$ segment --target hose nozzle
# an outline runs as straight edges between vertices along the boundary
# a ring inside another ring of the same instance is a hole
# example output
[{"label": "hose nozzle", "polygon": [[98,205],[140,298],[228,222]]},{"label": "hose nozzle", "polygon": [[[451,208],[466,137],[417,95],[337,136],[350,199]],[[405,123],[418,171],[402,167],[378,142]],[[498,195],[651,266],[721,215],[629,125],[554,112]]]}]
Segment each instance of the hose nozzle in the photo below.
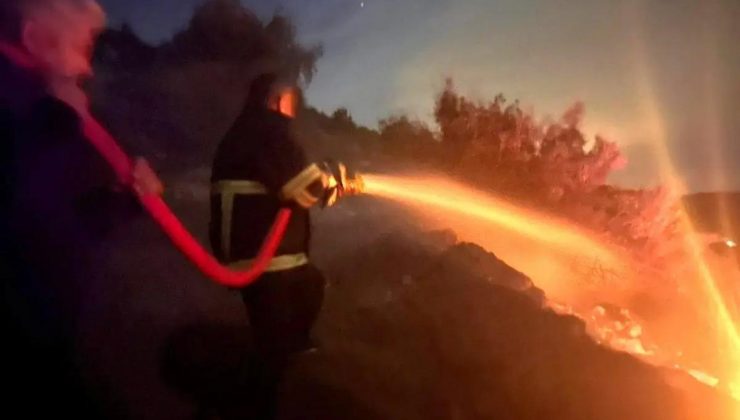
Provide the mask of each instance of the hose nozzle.
[{"label": "hose nozzle", "polygon": [[366,189],[365,184],[363,177],[359,173],[355,173],[352,177],[347,177],[344,187],[344,191],[346,195],[358,195],[364,193]]}]

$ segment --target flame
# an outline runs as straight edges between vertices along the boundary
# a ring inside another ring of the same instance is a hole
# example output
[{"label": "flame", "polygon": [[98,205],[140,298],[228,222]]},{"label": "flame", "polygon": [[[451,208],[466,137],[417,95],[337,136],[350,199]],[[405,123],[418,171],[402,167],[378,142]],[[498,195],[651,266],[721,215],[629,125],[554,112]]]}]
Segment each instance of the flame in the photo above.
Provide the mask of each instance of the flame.
[{"label": "flame", "polygon": [[[651,363],[682,370],[703,383],[732,391],[738,382],[734,370],[738,348],[737,333],[729,311],[725,306],[709,265],[704,259],[699,242],[694,236],[687,235],[686,240],[690,247],[693,266],[705,297],[698,304],[719,316],[717,320],[724,338],[730,340],[730,356],[722,363],[734,373],[727,378],[707,373],[713,370],[690,361],[684,362],[681,354],[673,354],[674,348],[663,349],[660,344],[646,340],[643,334],[661,328],[659,323],[646,325],[625,308],[610,317],[600,303],[625,304],[635,291],[649,287],[654,279],[641,278],[632,268],[629,257],[594,234],[583,230],[571,223],[551,217],[527,208],[520,207],[490,195],[439,177],[428,176],[402,177],[366,175],[364,179],[367,193],[395,200],[418,209],[416,215],[425,227],[434,224],[454,230],[461,239],[479,244],[529,276],[547,293],[550,307],[557,311],[579,316],[586,321],[589,333],[599,342],[621,351],[628,352]],[[709,350],[717,347],[704,336],[695,336],[700,330],[683,328],[681,315],[684,311],[679,305],[670,308],[675,317],[670,318],[669,340],[696,345]],[[688,217],[684,215],[681,222],[689,224]]]},{"label": "flame", "polygon": [[[622,303],[628,295],[641,287],[654,287],[656,282],[633,271],[628,257],[605,243],[597,236],[568,223],[439,178],[427,177],[404,178],[372,175],[365,177],[366,192],[423,208],[418,214],[424,224],[436,224],[456,231],[462,240],[470,240],[494,252],[505,261],[531,277],[546,293],[554,309],[578,315],[586,321],[597,341],[636,355],[655,363],[684,371],[705,384],[723,389],[740,401],[740,336],[736,324],[732,298],[737,295],[737,266],[709,260],[695,228],[685,209],[680,214],[681,241],[688,257],[689,270],[677,278],[679,293],[690,298],[690,303],[703,311],[703,324],[685,325],[680,304],[671,307],[671,316],[661,322],[645,323],[630,317],[616,321],[606,318],[598,306],[600,302]],[[663,177],[671,190],[682,195],[687,189],[671,158],[664,119],[651,75],[648,52],[642,41],[645,37],[640,14],[640,0],[627,3],[625,18],[632,38],[634,72],[642,109]],[[703,106],[707,114],[709,141],[716,143],[722,136],[716,107],[718,89],[713,76],[716,59],[711,50],[710,35],[706,60],[710,67],[703,82],[706,91]],[[667,327],[661,338],[697,347],[715,355],[719,365],[704,366],[686,358],[682,349],[664,350],[644,338],[659,326]],[[732,230],[727,204],[720,203],[725,234]],[[721,156],[715,154],[716,181],[722,181]],[[728,238],[725,243],[729,249],[738,245]],[[740,419],[740,406],[734,416]]]},{"label": "flame", "polygon": [[[650,134],[661,171],[673,189],[679,192],[686,192],[687,188],[679,175],[671,158],[664,118],[661,111],[650,66],[649,54],[645,45],[644,3],[632,1],[626,9],[626,23],[631,26],[629,33],[632,34],[633,59],[634,69],[643,111],[649,121],[652,129]],[[730,372],[727,376],[730,388],[735,389],[740,382],[740,335],[719,283],[708,262],[697,239],[696,230],[685,209],[681,210],[680,221],[683,232],[684,244],[690,255],[695,274],[691,280],[698,280],[699,295],[706,301],[705,306],[715,317],[715,322],[720,334],[720,342],[715,344],[720,348],[728,350],[729,355],[725,357],[725,369]],[[710,141],[714,142],[714,151],[720,150],[718,140],[720,136],[718,130],[719,124],[715,121],[718,112],[715,108],[717,87],[713,77],[708,77],[705,81],[707,101],[704,105],[710,119]],[[713,52],[707,48],[707,61],[709,66],[716,66]],[[730,217],[724,205],[723,224],[728,225]],[[716,172],[714,176],[721,177],[721,172]],[[716,164],[721,160],[715,155]],[[740,419],[740,410],[735,417]],[[734,396],[740,399],[740,394]]]},{"label": "flame", "polygon": [[[544,289],[553,300],[564,302],[572,302],[595,290],[583,284],[586,277],[608,277],[610,273],[619,273],[625,271],[626,265],[620,252],[606,245],[596,236],[570,223],[510,203],[487,194],[440,177],[427,176],[419,177],[397,177],[374,175],[366,175],[364,179],[367,193],[397,200],[407,205],[420,207],[418,214],[426,227],[436,227],[454,230],[462,240],[473,242],[487,249],[495,251],[497,255],[538,282],[538,286]],[[601,286],[599,292],[602,297],[616,293],[613,289]],[[622,277],[614,274],[613,278]]]},{"label": "flame", "polygon": [[563,223],[531,210],[520,208],[481,192],[437,178],[411,178],[403,179],[385,176],[371,175],[365,177],[366,189],[368,193],[434,206],[446,210],[451,210],[466,216],[474,217],[520,233],[539,241],[559,247],[586,249],[590,249],[600,258],[605,261],[616,261],[615,255],[597,240],[584,232],[578,232],[573,226],[567,227]]}]

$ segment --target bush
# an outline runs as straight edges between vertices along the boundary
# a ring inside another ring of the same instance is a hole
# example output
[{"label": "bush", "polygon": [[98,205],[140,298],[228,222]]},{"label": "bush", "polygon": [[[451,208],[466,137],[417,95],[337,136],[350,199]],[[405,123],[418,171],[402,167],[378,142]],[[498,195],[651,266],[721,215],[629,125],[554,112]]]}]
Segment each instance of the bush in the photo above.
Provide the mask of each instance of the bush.
[{"label": "bush", "polygon": [[458,94],[449,79],[436,101],[435,117],[440,133],[434,133],[422,124],[401,115],[380,121],[381,136],[387,153],[403,159],[431,161],[451,175],[500,195],[572,220],[633,251],[646,262],[657,263],[673,252],[679,209],[677,200],[661,188],[650,190],[628,190],[607,184],[608,177],[627,163],[616,143],[597,136],[591,143],[580,129],[586,110],[582,103],[575,103],[557,120],[538,122],[532,114],[524,111],[517,102],[508,103],[501,94],[489,102],[476,103]]},{"label": "bush", "polygon": [[385,153],[401,157],[405,159],[414,159],[418,162],[423,163],[431,162],[439,160],[435,152],[435,147],[438,143],[432,131],[425,125],[417,121],[411,121],[405,116],[397,116],[385,119],[379,122],[381,147]]}]

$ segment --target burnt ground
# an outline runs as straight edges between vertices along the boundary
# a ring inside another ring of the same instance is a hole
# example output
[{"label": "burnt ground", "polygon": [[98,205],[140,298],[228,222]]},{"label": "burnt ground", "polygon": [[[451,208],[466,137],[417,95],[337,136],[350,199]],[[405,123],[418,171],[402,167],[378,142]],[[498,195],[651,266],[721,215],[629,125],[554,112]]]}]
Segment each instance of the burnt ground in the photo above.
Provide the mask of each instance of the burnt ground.
[{"label": "burnt ground", "polygon": [[[317,215],[314,259],[330,280],[323,311],[314,332],[322,351],[297,359],[284,384],[281,401],[281,419],[730,419],[728,400],[682,374],[647,366],[633,357],[601,347],[586,335],[583,323],[576,318],[558,315],[543,306],[543,294],[529,279],[474,244],[458,244],[451,232],[422,233],[411,215],[395,205],[367,197],[361,197]],[[81,347],[85,368],[113,418],[162,419],[213,418],[214,407],[242,407],[253,392],[243,380],[249,347],[248,322],[238,294],[202,279],[147,221],[142,221],[125,232],[128,251],[117,255],[120,270],[103,285],[91,286],[99,315],[86,323]],[[181,192],[169,200],[195,232],[205,233],[205,203],[200,194]]]}]

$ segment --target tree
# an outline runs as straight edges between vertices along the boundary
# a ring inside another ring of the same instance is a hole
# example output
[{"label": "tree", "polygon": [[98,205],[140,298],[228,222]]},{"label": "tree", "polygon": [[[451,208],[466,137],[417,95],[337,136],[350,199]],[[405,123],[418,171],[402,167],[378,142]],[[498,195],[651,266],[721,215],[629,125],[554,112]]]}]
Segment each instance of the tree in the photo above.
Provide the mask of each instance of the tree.
[{"label": "tree", "polygon": [[134,149],[156,150],[163,158],[174,170],[207,163],[213,148],[243,106],[250,82],[259,71],[275,71],[288,81],[309,84],[321,52],[320,48],[299,44],[291,20],[283,16],[276,16],[264,23],[237,0],[207,0],[197,8],[187,27],[167,42],[155,47],[144,43],[126,26],[118,30],[110,30],[103,34],[96,53],[98,75],[91,87],[95,110],[119,138],[126,139]]},{"label": "tree", "polygon": [[197,8],[187,28],[178,34],[163,48],[169,61],[176,63],[186,63],[194,61],[224,61],[238,63],[261,65],[272,68],[291,80],[300,80],[309,84],[315,72],[316,62],[323,52],[320,46],[305,47],[297,42],[294,26],[288,17],[277,15],[264,25],[257,17],[237,0],[208,0]]},{"label": "tree", "polygon": [[133,31],[129,24],[125,23],[118,29],[108,28],[99,36],[94,53],[93,58],[95,65],[99,68],[103,67],[108,71],[124,72],[125,71],[138,71],[152,66],[156,56],[156,49],[142,41]]},{"label": "tree", "polygon": [[338,129],[347,129],[356,128],[356,125],[352,117],[347,108],[342,107],[335,110],[331,116],[333,126]]},{"label": "tree", "polygon": [[434,134],[427,126],[420,122],[411,120],[404,116],[396,116],[381,120],[379,124],[380,134],[380,139],[384,152],[390,155],[407,159],[413,159],[417,162],[426,163],[437,161],[439,142],[436,141]]},{"label": "tree", "polygon": [[626,162],[617,144],[598,136],[590,142],[580,128],[586,113],[584,103],[577,102],[565,111],[559,119],[539,122],[529,113],[523,111],[517,102],[508,103],[501,94],[487,102],[474,102],[456,92],[452,80],[447,80],[444,88],[436,99],[435,116],[439,129],[437,142],[433,132],[404,116],[393,117],[380,121],[381,137],[387,153],[409,160],[434,159],[437,165],[446,169],[454,176],[472,184],[566,218],[606,236],[614,242],[632,250],[643,259],[655,262],[677,251],[671,248],[677,233],[678,208],[676,199],[663,189],[647,190],[627,190],[608,185],[607,180],[610,174],[624,166]]},{"label": "tree", "polygon": [[265,31],[271,45],[271,50],[276,52],[280,62],[279,66],[284,69],[289,78],[296,79],[301,78],[307,84],[311,82],[316,70],[316,63],[318,59],[323,54],[323,50],[321,46],[316,46],[306,47],[297,43],[297,38],[294,25],[290,19],[284,16],[276,15],[272,19],[265,27]]}]

